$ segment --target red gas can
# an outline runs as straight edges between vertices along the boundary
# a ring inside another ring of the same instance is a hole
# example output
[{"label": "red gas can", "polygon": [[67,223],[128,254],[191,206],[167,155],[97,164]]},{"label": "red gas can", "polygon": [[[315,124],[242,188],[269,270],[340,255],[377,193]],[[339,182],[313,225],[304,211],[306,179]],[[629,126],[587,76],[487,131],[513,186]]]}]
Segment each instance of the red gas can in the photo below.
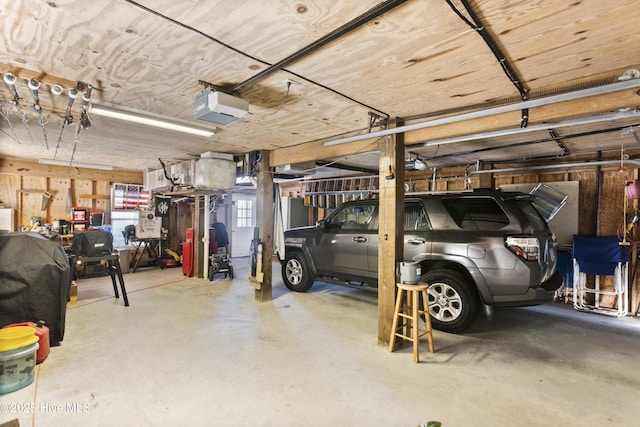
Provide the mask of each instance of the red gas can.
[{"label": "red gas can", "polygon": [[50,351],[50,345],[49,328],[45,324],[45,322],[41,320],[37,324],[33,322],[26,322],[8,325],[4,328],[19,326],[28,326],[32,327],[36,329],[35,335],[39,338],[38,342],[39,346],[36,355],[36,363],[39,364],[43,362],[47,357]]}]

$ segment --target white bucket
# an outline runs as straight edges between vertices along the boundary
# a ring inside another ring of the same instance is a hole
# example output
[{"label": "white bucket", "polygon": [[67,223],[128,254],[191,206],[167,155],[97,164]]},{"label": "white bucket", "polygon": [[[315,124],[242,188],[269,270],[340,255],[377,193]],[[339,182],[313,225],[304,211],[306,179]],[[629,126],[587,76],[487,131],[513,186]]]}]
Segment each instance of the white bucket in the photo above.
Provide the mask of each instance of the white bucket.
[{"label": "white bucket", "polygon": [[30,345],[12,350],[4,351],[0,352],[0,394],[9,393],[27,386],[33,382],[35,377],[36,355],[39,346],[36,342]]},{"label": "white bucket", "polygon": [[420,264],[417,262],[412,262],[407,261],[403,262],[400,262],[400,282],[404,284],[415,284],[419,282],[422,276]]}]

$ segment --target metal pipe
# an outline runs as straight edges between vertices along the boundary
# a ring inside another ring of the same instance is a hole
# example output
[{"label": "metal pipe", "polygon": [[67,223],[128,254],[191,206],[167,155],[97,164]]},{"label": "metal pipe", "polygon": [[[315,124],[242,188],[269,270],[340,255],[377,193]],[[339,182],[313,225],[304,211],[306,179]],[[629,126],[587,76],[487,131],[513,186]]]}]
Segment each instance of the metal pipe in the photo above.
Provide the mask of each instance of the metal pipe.
[{"label": "metal pipe", "polygon": [[492,108],[418,123],[347,137],[325,142],[323,146],[331,146],[351,142],[406,132],[479,118],[541,106],[598,95],[629,89],[640,87],[640,79],[631,79],[633,80],[622,81],[598,87],[584,89],[568,93],[555,95]]},{"label": "metal pipe", "polygon": [[[471,174],[497,173],[518,172],[529,170],[537,170],[560,169],[579,167],[602,166],[615,165],[619,165],[621,161],[615,160],[607,160],[605,161],[592,161],[568,163],[559,163],[555,165],[543,165],[524,167],[514,168],[492,169],[483,170],[479,169],[479,160],[477,163],[476,170],[471,172]],[[639,167],[640,167],[640,160],[634,160],[630,159],[624,162]]]},{"label": "metal pipe", "polygon": [[545,130],[550,130],[567,127],[621,120],[626,119],[640,118],[640,110],[631,110],[629,111],[619,112],[576,119],[567,120],[560,122],[543,123],[529,126],[525,128],[512,128],[454,137],[412,144],[409,146],[421,146],[425,147],[441,145],[459,142],[466,142],[481,139],[493,138],[518,134],[527,133]]},{"label": "metal pipe", "polygon": [[[583,132],[572,134],[568,134],[560,136],[543,138],[497,146],[485,147],[477,149],[450,153],[428,158],[430,161],[443,159],[450,157],[456,157],[484,152],[532,145],[554,141],[558,144],[560,140],[564,140],[581,137],[597,135],[605,133],[617,132],[625,129],[626,127],[621,126],[619,127]],[[566,149],[562,149],[564,154],[560,155],[533,157],[528,157],[526,161],[537,160],[547,160],[551,159],[556,160],[561,157],[565,157],[569,155]],[[519,163],[518,159],[503,159],[501,160],[491,160],[492,163]]]}]

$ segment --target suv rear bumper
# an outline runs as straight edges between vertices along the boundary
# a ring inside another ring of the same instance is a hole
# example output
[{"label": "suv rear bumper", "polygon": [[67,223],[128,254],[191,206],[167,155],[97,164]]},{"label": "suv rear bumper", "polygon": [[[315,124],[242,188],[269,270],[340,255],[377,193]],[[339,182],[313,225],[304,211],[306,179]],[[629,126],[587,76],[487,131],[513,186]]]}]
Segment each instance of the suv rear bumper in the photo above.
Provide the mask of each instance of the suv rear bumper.
[{"label": "suv rear bumper", "polygon": [[[553,276],[548,280],[544,282],[539,286],[534,288],[529,288],[526,294],[518,296],[512,295],[502,297],[497,297],[489,304],[495,306],[519,306],[534,305],[551,302],[554,300],[555,292],[562,284],[562,279],[559,273],[555,272]],[[503,298],[509,301],[499,301]]]}]

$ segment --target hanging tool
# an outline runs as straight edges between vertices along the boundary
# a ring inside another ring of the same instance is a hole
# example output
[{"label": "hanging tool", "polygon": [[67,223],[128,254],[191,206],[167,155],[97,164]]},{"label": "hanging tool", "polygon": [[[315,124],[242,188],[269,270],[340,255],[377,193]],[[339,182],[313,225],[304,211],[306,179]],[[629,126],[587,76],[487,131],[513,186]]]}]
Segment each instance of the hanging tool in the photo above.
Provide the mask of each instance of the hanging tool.
[{"label": "hanging tool", "polygon": [[91,100],[92,85],[87,85],[87,89],[84,93],[82,99],[83,97],[83,104],[81,112],[80,123],[80,128],[85,130],[92,126],[88,114],[88,107]]},{"label": "hanging tool", "polygon": [[0,115],[7,121],[9,128],[11,131],[11,135],[6,132],[3,129],[2,132],[6,134],[12,138],[18,143],[21,144],[21,142],[15,131],[15,130],[9,116],[9,112],[4,110],[3,106],[0,103]]},{"label": "hanging tool", "polygon": [[16,109],[20,114],[22,123],[23,123],[27,131],[29,138],[33,143],[33,139],[28,126],[28,121],[24,110],[20,104],[20,98],[17,91],[15,84],[17,79],[13,73],[8,72],[3,74],[3,78],[4,82],[8,85],[12,93],[13,97],[13,104]]},{"label": "hanging tool", "polygon": [[86,129],[90,127],[91,123],[87,112],[91,97],[92,86],[88,84],[87,89],[82,96],[83,100],[83,104],[80,117],[80,122],[76,132],[72,153],[70,160],[69,166],[71,166],[76,152],[77,145],[81,131]]},{"label": "hanging tool", "polygon": [[78,93],[76,88],[71,88],[68,92],[68,104],[66,110],[64,119],[61,125],[60,131],[54,155],[54,159],[56,158],[58,149],[62,140],[65,128],[67,125],[71,125],[73,123],[72,108],[74,102],[76,98]]},{"label": "hanging tool", "polygon": [[48,144],[47,131],[45,126],[46,124],[43,114],[42,107],[40,106],[38,90],[40,86],[40,82],[33,78],[29,80],[28,85],[29,89],[31,90],[35,101],[34,108],[37,113],[38,113],[39,117],[39,123],[42,129],[45,144],[47,151],[49,148]]}]

